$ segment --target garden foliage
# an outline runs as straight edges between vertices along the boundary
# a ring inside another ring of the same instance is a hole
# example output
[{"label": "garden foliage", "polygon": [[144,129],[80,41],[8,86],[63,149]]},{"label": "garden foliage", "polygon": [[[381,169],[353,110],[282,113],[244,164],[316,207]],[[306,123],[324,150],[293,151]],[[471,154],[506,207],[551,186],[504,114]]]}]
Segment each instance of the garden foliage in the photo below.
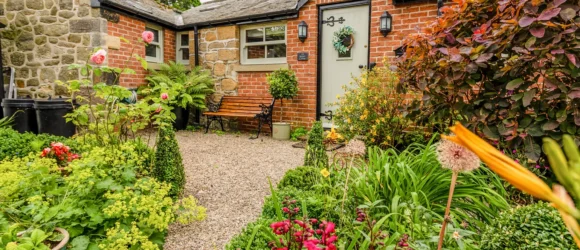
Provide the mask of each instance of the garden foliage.
[{"label": "garden foliage", "polygon": [[169,194],[173,197],[177,197],[181,194],[185,184],[185,176],[182,158],[179,150],[179,146],[175,137],[175,134],[172,128],[165,128],[160,130],[157,140],[157,146],[155,154],[155,161],[153,171],[153,176],[161,181],[171,184],[171,190]]},{"label": "garden foliage", "polygon": [[421,128],[413,128],[413,122],[405,114],[408,102],[407,97],[414,97],[409,93],[403,94],[396,72],[391,70],[387,63],[380,67],[376,67],[372,70],[365,69],[360,77],[355,78],[347,85],[343,86],[345,93],[338,97],[338,102],[334,104],[338,106],[333,120],[346,138],[350,139],[361,135],[367,145],[376,145],[384,148],[388,147],[399,146],[405,147],[414,141],[426,143],[429,139],[427,134],[423,132]]},{"label": "garden foliage", "polygon": [[328,165],[328,156],[326,152],[325,146],[323,142],[324,138],[324,132],[321,121],[315,122],[308,135],[308,139],[306,149],[304,164],[304,166],[310,166],[324,168]]},{"label": "garden foliage", "polygon": [[455,0],[456,4],[442,8],[443,14],[433,26],[411,36],[406,43],[406,52],[398,66],[401,71],[401,80],[414,90],[422,92],[422,101],[416,101],[412,111],[422,118],[443,121],[449,124],[454,119],[460,119],[490,140],[496,141],[512,149],[523,148],[528,159],[536,161],[541,157],[541,137],[550,137],[559,140],[564,133],[573,135],[578,142],[580,138],[580,56],[579,0],[560,0],[538,1],[534,0],[512,1],[479,0],[475,1]]},{"label": "garden foliage", "polygon": [[278,184],[277,188],[282,189],[286,187],[294,187],[298,189],[304,190],[308,190],[312,188],[316,184],[320,181],[320,171],[318,168],[309,166],[303,166],[295,169],[289,170]]},{"label": "garden foliage", "polygon": [[540,202],[535,204],[521,207],[513,208],[504,212],[486,227],[482,234],[481,249],[485,250],[506,249],[577,249],[571,236],[563,222],[558,211],[547,203]]},{"label": "garden foliage", "polygon": [[79,147],[78,143],[74,140],[68,138],[46,134],[35,135],[35,134],[29,132],[25,133],[20,133],[9,128],[0,128],[0,138],[2,138],[2,143],[0,143],[0,161],[7,158],[24,157],[31,153],[40,154],[40,151],[44,148],[49,147],[52,142],[62,142],[71,148],[73,151]]},{"label": "garden foliage", "polygon": [[269,91],[272,96],[276,99],[291,99],[297,96],[298,92],[298,82],[294,72],[292,70],[284,69],[280,69],[273,72],[267,76],[267,81],[269,85]]},{"label": "garden foliage", "polygon": [[151,70],[146,79],[149,83],[148,86],[140,88],[140,93],[151,98],[159,97],[162,93],[166,93],[174,99],[176,105],[183,108],[192,107],[199,109],[206,109],[206,97],[214,92],[213,86],[214,81],[209,71],[205,70],[200,67],[193,67],[190,71],[185,65],[171,61],[160,65],[160,70]]}]

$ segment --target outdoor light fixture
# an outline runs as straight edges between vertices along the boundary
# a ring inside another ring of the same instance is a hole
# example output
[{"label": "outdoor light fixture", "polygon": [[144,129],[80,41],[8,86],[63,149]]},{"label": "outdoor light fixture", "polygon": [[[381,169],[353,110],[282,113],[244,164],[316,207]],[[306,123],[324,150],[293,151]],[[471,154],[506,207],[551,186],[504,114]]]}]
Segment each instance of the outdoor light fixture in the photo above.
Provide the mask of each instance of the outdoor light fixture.
[{"label": "outdoor light fixture", "polygon": [[392,30],[392,17],[389,12],[386,11],[381,15],[380,20],[380,31],[383,35],[385,38]]},{"label": "outdoor light fixture", "polygon": [[298,37],[301,42],[304,42],[308,36],[308,26],[305,21],[301,21],[298,26]]}]

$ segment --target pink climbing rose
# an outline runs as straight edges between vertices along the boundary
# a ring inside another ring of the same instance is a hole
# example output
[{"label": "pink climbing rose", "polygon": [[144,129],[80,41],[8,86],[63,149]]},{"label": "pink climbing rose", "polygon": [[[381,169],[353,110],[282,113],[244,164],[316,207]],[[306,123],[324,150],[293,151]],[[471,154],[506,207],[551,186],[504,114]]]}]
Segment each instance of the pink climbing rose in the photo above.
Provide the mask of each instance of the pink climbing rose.
[{"label": "pink climbing rose", "polygon": [[100,49],[91,56],[90,59],[92,62],[98,65],[102,64],[105,61],[107,53],[104,49]]},{"label": "pink climbing rose", "polygon": [[149,31],[144,31],[142,34],[143,41],[148,44],[149,44],[154,40],[154,36],[153,32]]},{"label": "pink climbing rose", "polygon": [[162,100],[167,100],[168,98],[168,94],[166,93],[162,93],[160,97],[161,97]]}]

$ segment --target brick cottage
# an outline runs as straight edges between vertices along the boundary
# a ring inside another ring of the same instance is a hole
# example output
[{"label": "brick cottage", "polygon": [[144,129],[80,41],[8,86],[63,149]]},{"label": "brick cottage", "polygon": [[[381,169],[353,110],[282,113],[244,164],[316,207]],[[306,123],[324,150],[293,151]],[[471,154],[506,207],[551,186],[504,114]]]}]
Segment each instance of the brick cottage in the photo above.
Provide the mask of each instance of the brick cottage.
[{"label": "brick cottage", "polygon": [[[145,84],[144,76],[148,73],[134,60],[130,59],[132,52],[146,58],[154,69],[159,63],[174,61],[192,66],[199,65],[211,71],[216,81],[215,92],[210,101],[218,101],[222,95],[255,96],[269,96],[265,75],[277,69],[288,68],[296,72],[300,90],[297,98],[284,102],[284,117],[280,117],[280,103],[276,104],[275,120],[291,121],[294,126],[309,126],[314,120],[330,118],[334,107],[328,105],[341,93],[341,86],[346,84],[364,68],[382,64],[383,58],[392,59],[407,35],[417,32],[437,17],[438,4],[434,1],[400,0],[367,0],[351,1],[329,0],[213,0],[183,13],[164,7],[151,0],[0,0],[0,22],[7,25],[4,34],[13,34],[15,37],[2,37],[3,65],[13,67],[19,94],[40,98],[65,94],[61,86],[55,86],[54,81],[78,78],[79,72],[68,70],[67,64],[84,62],[94,48],[101,47],[108,51],[107,65],[121,67],[127,63],[137,74],[123,76],[120,84],[131,89]],[[333,46],[333,33],[348,25],[354,29],[352,49],[347,53],[338,53]],[[132,47],[120,38],[135,42],[145,29],[155,33],[156,39],[150,46],[132,51]],[[389,16],[392,21],[391,31],[380,30],[381,16]],[[240,119],[237,125],[242,129],[255,129],[256,121]],[[306,36],[299,37],[299,26],[307,31]]]}]

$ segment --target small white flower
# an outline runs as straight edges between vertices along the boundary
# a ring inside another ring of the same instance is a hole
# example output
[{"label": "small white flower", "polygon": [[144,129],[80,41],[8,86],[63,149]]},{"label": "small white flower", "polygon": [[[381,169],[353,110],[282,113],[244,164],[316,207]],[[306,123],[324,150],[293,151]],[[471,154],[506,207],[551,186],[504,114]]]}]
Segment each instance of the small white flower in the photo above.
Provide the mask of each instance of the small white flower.
[{"label": "small white flower", "polygon": [[457,240],[461,237],[458,231],[454,231],[452,237]]}]

